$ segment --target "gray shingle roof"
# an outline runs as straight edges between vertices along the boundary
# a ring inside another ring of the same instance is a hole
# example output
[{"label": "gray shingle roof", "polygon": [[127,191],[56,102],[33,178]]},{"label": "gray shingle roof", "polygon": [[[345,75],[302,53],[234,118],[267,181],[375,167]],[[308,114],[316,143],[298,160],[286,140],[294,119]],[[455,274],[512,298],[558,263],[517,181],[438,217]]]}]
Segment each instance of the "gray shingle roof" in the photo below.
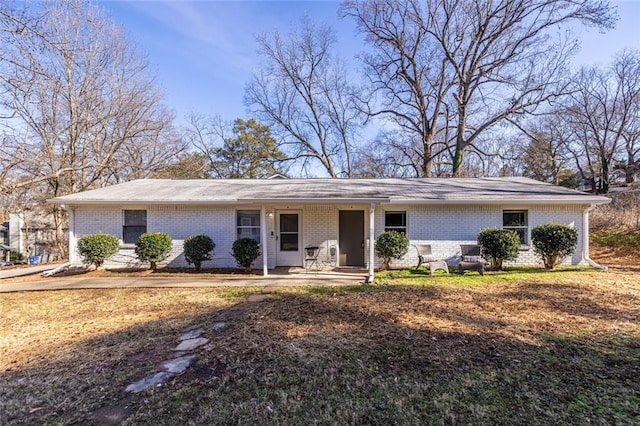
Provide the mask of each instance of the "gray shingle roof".
[{"label": "gray shingle roof", "polygon": [[91,204],[242,204],[280,202],[316,203],[381,202],[419,204],[485,204],[498,203],[521,204],[597,204],[610,202],[608,198],[597,196],[520,177],[488,177],[484,178],[413,178],[405,179],[395,178],[373,179],[277,179],[265,180],[231,179],[191,180],[143,179],[51,199],[51,203],[72,205]]}]

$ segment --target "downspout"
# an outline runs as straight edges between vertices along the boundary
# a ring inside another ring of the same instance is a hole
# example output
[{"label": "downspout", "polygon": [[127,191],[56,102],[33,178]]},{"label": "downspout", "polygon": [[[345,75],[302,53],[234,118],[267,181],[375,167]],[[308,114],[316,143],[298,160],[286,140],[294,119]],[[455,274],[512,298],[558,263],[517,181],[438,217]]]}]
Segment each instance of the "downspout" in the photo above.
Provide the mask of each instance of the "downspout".
[{"label": "downspout", "polygon": [[374,274],[374,263],[375,259],[374,254],[374,250],[375,242],[374,244],[375,228],[375,203],[371,203],[369,211],[369,254],[368,267],[369,271],[368,276],[365,280],[365,283],[373,283],[375,277]]},{"label": "downspout", "polygon": [[591,206],[583,211],[583,219],[582,223],[583,229],[583,247],[582,256],[584,260],[588,262],[591,266],[603,271],[608,269],[608,266],[601,265],[596,262],[589,257],[589,213],[595,208],[595,204],[592,204]]},{"label": "downspout", "polygon": [[267,228],[266,213],[266,209],[264,205],[261,208],[260,220],[261,224],[261,234],[262,256],[262,262],[263,276],[267,277],[268,273],[268,258],[267,245],[268,247],[267,240],[267,233],[266,226]]}]

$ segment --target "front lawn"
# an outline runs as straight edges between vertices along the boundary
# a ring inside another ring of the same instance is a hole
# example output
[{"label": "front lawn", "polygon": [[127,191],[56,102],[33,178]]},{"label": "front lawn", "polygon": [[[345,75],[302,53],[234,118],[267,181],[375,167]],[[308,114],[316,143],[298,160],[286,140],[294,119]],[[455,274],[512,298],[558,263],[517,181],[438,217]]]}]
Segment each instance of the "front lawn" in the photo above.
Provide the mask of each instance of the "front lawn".
[{"label": "front lawn", "polygon": [[[522,270],[499,274],[433,277],[407,272],[381,274],[379,284],[338,289],[314,288],[286,289],[258,302],[244,302],[247,295],[260,289],[133,289],[61,291],[0,294],[0,424],[31,423],[67,424],[91,420],[106,407],[126,413],[128,424],[353,424],[636,424],[640,422],[640,273],[620,271],[564,270],[552,273]],[[189,370],[159,387],[133,395],[124,393],[125,386],[156,370],[158,363],[168,358],[181,330],[191,325],[201,325],[212,342],[198,351],[199,359]],[[212,323],[233,309],[227,329],[213,330]]]}]

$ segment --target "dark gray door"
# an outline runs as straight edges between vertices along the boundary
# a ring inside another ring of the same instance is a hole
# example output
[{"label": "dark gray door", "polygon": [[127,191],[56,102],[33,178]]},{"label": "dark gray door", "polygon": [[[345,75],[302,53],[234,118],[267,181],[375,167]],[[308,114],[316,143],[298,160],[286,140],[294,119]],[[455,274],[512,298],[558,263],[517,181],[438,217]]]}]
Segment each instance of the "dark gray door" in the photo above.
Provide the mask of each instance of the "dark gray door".
[{"label": "dark gray door", "polygon": [[364,266],[364,211],[350,211],[339,211],[339,242],[340,256],[339,260],[340,266]]}]

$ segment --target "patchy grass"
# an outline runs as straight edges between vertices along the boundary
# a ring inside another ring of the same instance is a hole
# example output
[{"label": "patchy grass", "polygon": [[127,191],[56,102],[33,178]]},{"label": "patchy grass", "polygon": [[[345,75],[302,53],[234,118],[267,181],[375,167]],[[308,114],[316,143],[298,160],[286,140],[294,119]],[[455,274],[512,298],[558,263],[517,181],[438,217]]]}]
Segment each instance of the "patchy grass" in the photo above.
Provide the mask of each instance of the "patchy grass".
[{"label": "patchy grass", "polygon": [[[126,424],[185,424],[437,424],[637,424],[640,420],[640,273],[568,269],[556,272],[517,270],[480,276],[474,274],[428,277],[417,273],[396,271],[386,275],[386,284],[329,289],[318,287],[284,289],[265,301],[233,305],[258,289],[133,289],[61,291],[0,294],[0,424],[41,423],[67,424],[88,421],[99,408],[124,407],[130,416]],[[162,386],[133,396],[123,393],[124,386],[156,370],[158,364],[170,356],[180,330],[191,325],[202,325],[213,342],[200,350],[196,365]],[[227,329],[215,331],[210,326],[222,314],[231,319]]]},{"label": "patchy grass", "polygon": [[600,246],[616,246],[631,247],[635,248],[640,247],[640,231],[607,231],[601,230],[590,234],[590,240]]}]

